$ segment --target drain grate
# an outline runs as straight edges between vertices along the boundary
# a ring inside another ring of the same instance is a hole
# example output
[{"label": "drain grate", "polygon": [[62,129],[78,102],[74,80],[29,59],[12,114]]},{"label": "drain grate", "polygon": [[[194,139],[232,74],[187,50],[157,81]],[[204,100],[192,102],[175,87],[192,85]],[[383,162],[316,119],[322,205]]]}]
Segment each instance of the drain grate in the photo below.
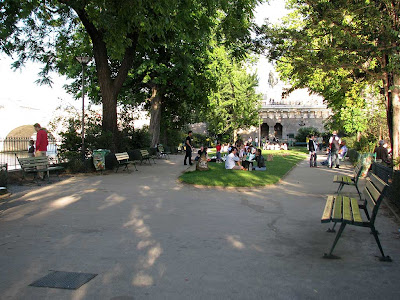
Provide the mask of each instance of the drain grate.
[{"label": "drain grate", "polygon": [[75,290],[91,280],[92,279],[97,276],[97,274],[85,273],[72,272],[56,271],[52,271],[52,272],[36,281],[30,284],[29,286],[40,287],[45,287],[54,288]]}]

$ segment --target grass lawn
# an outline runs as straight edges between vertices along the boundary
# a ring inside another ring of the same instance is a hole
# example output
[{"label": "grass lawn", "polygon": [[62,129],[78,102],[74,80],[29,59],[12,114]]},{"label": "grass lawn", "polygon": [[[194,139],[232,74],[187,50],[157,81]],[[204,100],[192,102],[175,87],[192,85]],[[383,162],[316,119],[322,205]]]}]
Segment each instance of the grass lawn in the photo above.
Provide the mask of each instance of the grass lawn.
[{"label": "grass lawn", "polygon": [[179,178],[182,182],[193,184],[211,186],[238,187],[248,187],[269,185],[277,183],[288,171],[300,161],[307,157],[307,152],[302,149],[293,149],[295,150],[281,151],[263,151],[263,156],[267,159],[267,155],[272,154],[273,156],[273,161],[266,161],[267,171],[251,171],[253,172],[238,170],[226,170],[224,162],[220,164],[214,163],[209,163],[209,171],[197,171],[187,172],[181,175]]}]

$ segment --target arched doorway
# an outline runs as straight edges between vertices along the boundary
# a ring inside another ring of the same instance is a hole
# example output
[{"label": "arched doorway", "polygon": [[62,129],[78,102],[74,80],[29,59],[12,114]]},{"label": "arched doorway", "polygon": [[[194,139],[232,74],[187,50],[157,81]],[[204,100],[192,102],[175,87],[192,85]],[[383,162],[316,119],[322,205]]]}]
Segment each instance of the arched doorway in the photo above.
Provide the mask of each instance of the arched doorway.
[{"label": "arched doorway", "polygon": [[279,139],[281,140],[282,138],[282,128],[283,128],[281,124],[280,123],[276,123],[274,127],[274,136]]},{"label": "arched doorway", "polygon": [[269,125],[267,123],[263,123],[261,126],[261,138],[269,137]]}]

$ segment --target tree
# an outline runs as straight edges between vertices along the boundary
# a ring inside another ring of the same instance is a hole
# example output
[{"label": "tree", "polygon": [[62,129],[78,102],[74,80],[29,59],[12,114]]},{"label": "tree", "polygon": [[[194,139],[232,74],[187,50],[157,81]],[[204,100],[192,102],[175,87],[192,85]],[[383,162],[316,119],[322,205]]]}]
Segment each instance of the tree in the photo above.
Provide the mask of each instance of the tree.
[{"label": "tree", "polygon": [[[399,158],[400,144],[400,55],[399,51],[400,42],[398,38],[400,30],[400,2],[387,0],[354,1],[340,0],[334,1],[312,0],[304,0],[296,1],[292,0],[287,2],[293,10],[284,26],[273,28],[265,26],[261,31],[270,51],[271,58],[279,61],[279,64],[290,64],[290,73],[295,77],[294,81],[300,86],[312,86],[315,80],[316,73],[323,74],[327,79],[336,84],[336,91],[341,91],[345,96],[339,97],[325,98],[330,104],[335,105],[346,99],[345,94],[351,91],[351,83],[360,84],[368,83],[372,86],[379,84],[385,97],[387,116],[387,125],[390,133],[394,159]],[[339,96],[337,92],[331,96]]]},{"label": "tree", "polygon": [[[163,43],[168,44],[168,39],[165,33],[171,31],[180,35],[185,34],[192,35],[193,40],[199,34],[208,33],[215,25],[216,18],[222,18],[218,26],[224,34],[227,44],[240,40],[246,42],[250,37],[249,28],[253,10],[258,0],[239,1],[235,0],[201,0],[183,1],[175,0],[141,1],[134,0],[116,1],[93,0],[89,1],[67,0],[9,0],[0,4],[0,20],[3,25],[0,32],[0,50],[10,55],[16,54],[18,58],[13,67],[19,67],[28,59],[44,63],[40,83],[52,83],[48,75],[50,70],[55,70],[74,79],[79,77],[79,67],[74,61],[75,56],[85,54],[95,58],[95,77],[92,81],[98,83],[103,109],[103,129],[110,131],[115,139],[117,131],[117,104],[121,90],[127,77],[133,66],[139,66],[147,50],[151,50]],[[244,51],[247,43],[237,43],[235,51],[239,52]]]},{"label": "tree", "polygon": [[215,50],[215,60],[211,67],[211,71],[215,77],[219,78],[218,85],[215,91],[213,91],[209,97],[209,103],[204,118],[208,125],[209,132],[215,135],[229,133],[233,134],[233,139],[237,140],[237,130],[249,128],[251,126],[257,126],[259,121],[258,113],[261,99],[261,95],[256,93],[255,88],[258,84],[258,80],[256,74],[248,74],[246,70],[244,62],[239,62],[230,56],[224,47],[220,47]]}]

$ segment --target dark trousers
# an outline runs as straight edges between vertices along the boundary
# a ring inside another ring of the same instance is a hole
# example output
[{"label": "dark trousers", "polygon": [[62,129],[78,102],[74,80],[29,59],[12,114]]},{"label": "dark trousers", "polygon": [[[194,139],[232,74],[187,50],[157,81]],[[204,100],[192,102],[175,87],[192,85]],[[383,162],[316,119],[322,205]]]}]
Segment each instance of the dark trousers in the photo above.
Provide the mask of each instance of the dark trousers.
[{"label": "dark trousers", "polygon": [[192,153],[191,149],[187,149],[186,152],[184,160],[184,164],[186,165],[187,158],[189,158],[189,164],[192,164]]},{"label": "dark trousers", "polygon": [[339,157],[338,150],[333,150],[332,152],[332,156],[331,167],[333,167],[333,165],[338,166],[339,166]]}]

